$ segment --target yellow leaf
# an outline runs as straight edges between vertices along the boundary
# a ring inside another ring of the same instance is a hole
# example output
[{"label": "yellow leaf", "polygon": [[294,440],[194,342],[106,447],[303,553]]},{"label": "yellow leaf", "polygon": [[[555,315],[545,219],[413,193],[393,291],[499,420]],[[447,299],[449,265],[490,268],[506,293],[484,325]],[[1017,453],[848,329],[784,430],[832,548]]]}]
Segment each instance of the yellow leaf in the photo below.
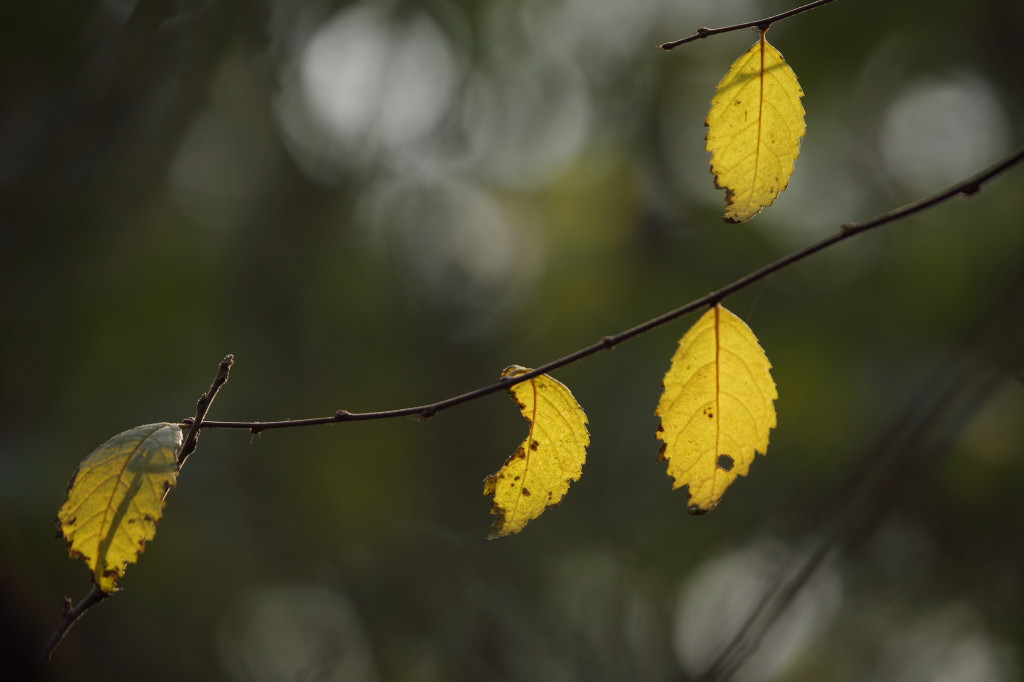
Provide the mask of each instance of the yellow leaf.
[{"label": "yellow leaf", "polygon": [[[483,494],[493,496],[491,512],[499,517],[494,523],[487,538],[493,539],[520,532],[529,521],[536,518],[549,506],[558,504],[568,490],[570,483],[580,478],[590,437],[586,428],[587,418],[567,387],[547,375],[541,375],[510,387],[508,391],[530,426],[528,436],[498,472],[485,478]],[[504,369],[502,376],[517,376],[531,370],[515,365]]]},{"label": "yellow leaf", "polygon": [[178,468],[176,457],[182,442],[182,430],[177,424],[159,423],[136,427],[115,436],[100,446],[82,461],[69,486],[67,499],[58,513],[58,531],[67,541],[70,555],[84,561],[92,572],[95,584],[105,593],[116,592],[116,580],[123,576],[127,564],[135,562],[146,541],[152,539],[163,510],[166,491],[175,485]]},{"label": "yellow leaf", "polygon": [[711,167],[717,186],[727,192],[725,217],[726,222],[744,222],[772,203],[787,186],[805,129],[804,112],[800,99],[803,94],[795,74],[778,51],[766,41],[762,32],[760,39],[747,52],[734,62],[718,86],[705,122],[707,127],[706,148],[712,154]]},{"label": "yellow leaf", "polygon": [[664,390],[655,413],[660,420],[657,436],[663,443],[659,457],[668,461],[668,474],[674,479],[673,488],[688,486],[688,510],[696,515],[713,509],[737,475],[746,475],[756,452],[766,453],[769,431],[777,424],[773,401],[779,396],[769,371],[771,365],[749,327],[740,319],[718,304],[699,319],[682,338],[663,382]]}]

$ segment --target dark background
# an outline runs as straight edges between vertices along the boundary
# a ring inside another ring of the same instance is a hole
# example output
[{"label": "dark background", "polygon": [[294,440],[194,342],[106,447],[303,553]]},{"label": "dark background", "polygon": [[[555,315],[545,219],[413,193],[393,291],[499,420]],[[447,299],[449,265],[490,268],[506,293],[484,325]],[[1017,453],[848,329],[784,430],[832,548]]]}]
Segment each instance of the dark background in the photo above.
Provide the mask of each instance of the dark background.
[{"label": "dark background", "polygon": [[[752,0],[459,0],[328,2],[9,0],[0,9],[0,292],[6,324],[0,339],[0,633],[9,671],[20,674],[55,626],[62,597],[86,594],[89,574],[52,535],[65,484],[81,459],[106,438],[134,425],[187,418],[227,352],[238,359],[210,419],[283,419],[420,405],[488,384],[509,364],[536,366],[689,301],[838,228],[937,191],[1004,157],[1024,142],[1024,4],[1010,0],[915,2],[841,1],[775,25],[767,36],[793,66],[806,93],[807,131],[789,190],[749,224],[725,225],[703,147],[703,117],[717,81],[757,36],[745,29],[661,53],[654,46],[697,29],[755,19],[793,6]],[[754,330],[772,362],[780,396],[770,450],[706,517],[687,516],[685,493],[671,491],[654,437],[660,380],[691,317],[557,372],[589,413],[592,444],[582,478],[563,501],[517,536],[485,543],[490,517],[481,486],[523,439],[526,426],[508,397],[498,394],[422,421],[396,420],[263,433],[207,431],[181,475],[154,540],[121,582],[124,591],[89,612],[60,648],[46,675],[54,680],[679,680],[705,669],[771,585],[791,585],[806,558],[823,558],[738,676],[742,680],[1024,680],[1024,509],[1019,491],[1024,473],[1024,171],[1017,167],[979,193],[846,242],[727,300]]]}]

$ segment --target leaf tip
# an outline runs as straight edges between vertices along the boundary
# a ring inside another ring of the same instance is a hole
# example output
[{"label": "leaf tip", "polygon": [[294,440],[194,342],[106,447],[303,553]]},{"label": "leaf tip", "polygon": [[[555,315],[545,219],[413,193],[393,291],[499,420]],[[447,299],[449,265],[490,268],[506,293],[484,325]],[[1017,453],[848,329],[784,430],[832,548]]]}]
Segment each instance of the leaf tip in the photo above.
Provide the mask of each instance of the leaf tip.
[{"label": "leaf tip", "polygon": [[494,525],[485,537],[485,540],[490,541],[496,540],[505,537],[511,533],[503,531],[498,528],[498,524],[496,521]]},{"label": "leaf tip", "polygon": [[687,508],[688,514],[695,516],[700,516],[705,514],[711,511],[716,505],[714,504],[704,507],[698,504],[690,504]]},{"label": "leaf tip", "polygon": [[486,540],[495,540],[513,534],[518,533],[522,527],[516,528],[515,526],[508,523],[508,519],[507,510],[495,502],[492,502],[491,513],[497,516],[485,537]]}]

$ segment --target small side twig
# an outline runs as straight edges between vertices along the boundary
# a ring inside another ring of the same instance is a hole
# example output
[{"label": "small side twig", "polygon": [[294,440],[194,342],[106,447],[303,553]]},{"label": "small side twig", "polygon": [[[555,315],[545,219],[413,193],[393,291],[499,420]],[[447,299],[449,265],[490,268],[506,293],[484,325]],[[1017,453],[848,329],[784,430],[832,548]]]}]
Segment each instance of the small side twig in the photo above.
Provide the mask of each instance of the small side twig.
[{"label": "small side twig", "polygon": [[765,30],[773,23],[829,3],[835,0],[817,0],[810,3],[766,18],[718,28],[699,27],[694,34],[684,38],[664,43],[658,46],[661,50],[667,51],[684,44],[718,34],[754,27]]},{"label": "small side twig", "polygon": [[203,421],[219,390],[227,382],[235,357],[229,353],[220,363],[217,374],[209,390],[198,398],[195,415],[191,420],[189,430],[178,453],[177,460],[179,468],[183,465],[188,457],[195,451],[199,435],[203,425]]},{"label": "small side twig", "polygon": [[65,597],[60,620],[57,627],[47,642],[37,661],[38,666],[44,665],[50,661],[54,652],[72,626],[82,617],[86,611],[111,595],[103,591],[94,584],[89,592],[77,604],[73,605],[70,598]]}]

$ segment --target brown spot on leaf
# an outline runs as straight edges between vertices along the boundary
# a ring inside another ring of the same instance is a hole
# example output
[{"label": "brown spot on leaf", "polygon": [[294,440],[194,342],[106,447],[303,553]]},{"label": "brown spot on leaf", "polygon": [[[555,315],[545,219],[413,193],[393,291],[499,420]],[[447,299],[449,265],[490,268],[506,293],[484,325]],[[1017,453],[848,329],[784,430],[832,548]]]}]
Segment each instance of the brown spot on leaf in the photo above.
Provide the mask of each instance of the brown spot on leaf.
[{"label": "brown spot on leaf", "polygon": [[531,494],[528,488],[523,487],[522,490],[522,494],[525,496],[530,496]]}]

